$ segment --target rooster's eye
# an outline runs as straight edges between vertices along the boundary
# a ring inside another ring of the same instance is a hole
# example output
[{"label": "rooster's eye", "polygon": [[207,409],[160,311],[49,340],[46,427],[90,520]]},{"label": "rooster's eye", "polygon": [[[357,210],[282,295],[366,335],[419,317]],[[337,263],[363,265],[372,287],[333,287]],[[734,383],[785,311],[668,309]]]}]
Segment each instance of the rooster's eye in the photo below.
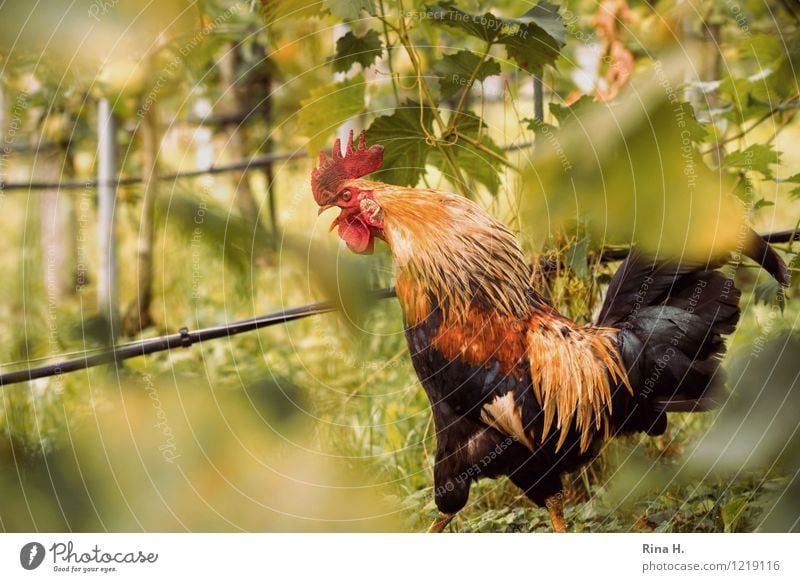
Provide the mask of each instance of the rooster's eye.
[{"label": "rooster's eye", "polygon": [[340,195],[342,199],[346,202],[350,200],[352,196],[352,194],[350,190],[345,190]]}]

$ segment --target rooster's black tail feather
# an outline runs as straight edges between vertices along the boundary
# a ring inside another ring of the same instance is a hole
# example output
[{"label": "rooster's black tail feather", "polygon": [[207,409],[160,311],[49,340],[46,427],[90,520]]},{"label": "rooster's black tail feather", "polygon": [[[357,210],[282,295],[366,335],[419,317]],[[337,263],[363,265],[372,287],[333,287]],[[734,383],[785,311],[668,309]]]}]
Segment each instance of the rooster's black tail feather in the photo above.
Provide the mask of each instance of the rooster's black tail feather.
[{"label": "rooster's black tail feather", "polygon": [[[622,264],[610,284],[607,296],[598,318],[597,324],[620,329],[618,344],[621,358],[634,391],[634,398],[622,390],[615,405],[614,415],[621,430],[644,430],[651,434],[660,434],[667,427],[664,413],[707,410],[718,405],[724,396],[724,379],[718,365],[725,350],[723,335],[733,332],[738,321],[740,293],[731,279],[715,269],[719,264],[680,264],[650,259],[633,251]],[[770,249],[761,255],[772,272],[783,261]]]}]

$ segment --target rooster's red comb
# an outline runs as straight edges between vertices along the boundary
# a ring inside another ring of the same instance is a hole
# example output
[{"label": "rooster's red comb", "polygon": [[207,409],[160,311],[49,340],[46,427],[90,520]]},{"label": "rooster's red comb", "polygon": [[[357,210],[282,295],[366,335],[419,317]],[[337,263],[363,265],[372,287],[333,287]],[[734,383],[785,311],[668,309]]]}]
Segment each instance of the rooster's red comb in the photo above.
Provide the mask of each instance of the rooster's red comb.
[{"label": "rooster's red comb", "polygon": [[378,170],[381,166],[383,161],[383,145],[374,145],[367,149],[365,130],[361,132],[357,146],[354,146],[353,139],[354,135],[352,129],[349,134],[348,141],[344,154],[342,154],[340,138],[335,141],[331,158],[327,158],[323,152],[320,153],[319,166],[312,171],[312,192],[317,203],[321,206],[331,202],[336,195],[341,183],[347,180],[359,178]]}]

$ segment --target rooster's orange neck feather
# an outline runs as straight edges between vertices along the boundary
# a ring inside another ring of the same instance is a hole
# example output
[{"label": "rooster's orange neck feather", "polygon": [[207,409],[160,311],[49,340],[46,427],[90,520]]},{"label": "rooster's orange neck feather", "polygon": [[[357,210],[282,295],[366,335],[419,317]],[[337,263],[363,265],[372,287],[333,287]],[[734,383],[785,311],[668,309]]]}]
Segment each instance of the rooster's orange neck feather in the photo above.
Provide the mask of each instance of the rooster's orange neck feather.
[{"label": "rooster's orange neck feather", "polygon": [[434,301],[449,319],[465,317],[473,304],[483,305],[506,317],[524,319],[529,315],[531,307],[529,294],[531,270],[523,255],[516,238],[509,229],[474,203],[462,197],[433,190],[408,189],[384,185],[374,190],[374,196],[382,211],[385,237],[392,251],[396,267],[398,295],[403,305],[407,321],[412,325],[421,321],[428,315]]}]

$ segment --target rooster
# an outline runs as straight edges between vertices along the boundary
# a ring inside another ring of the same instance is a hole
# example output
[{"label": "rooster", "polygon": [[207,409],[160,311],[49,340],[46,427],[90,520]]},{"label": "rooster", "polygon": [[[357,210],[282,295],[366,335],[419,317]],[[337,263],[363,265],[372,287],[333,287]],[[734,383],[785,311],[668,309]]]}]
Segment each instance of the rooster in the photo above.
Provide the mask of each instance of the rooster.
[{"label": "rooster", "polygon": [[[472,481],[506,475],[535,504],[548,509],[554,531],[566,532],[561,475],[587,464],[610,437],[629,433],[664,434],[669,412],[708,411],[721,399],[723,380],[719,365],[725,348],[722,336],[733,331],[739,318],[739,292],[732,280],[717,270],[729,257],[700,264],[655,261],[633,250],[624,260],[609,285],[606,298],[593,325],[579,325],[559,313],[531,285],[533,271],[512,231],[467,198],[435,190],[400,187],[364,179],[382,166],[383,146],[367,147],[364,131],[354,146],[352,131],[343,154],[337,139],[330,159],[321,152],[318,167],[312,171],[312,191],[321,213],[330,208],[341,209],[331,225],[352,252],[372,253],[376,238],[388,243],[395,267],[396,291],[404,316],[405,332],[413,364],[431,405],[437,440],[434,471],[434,498],[440,514],[428,531],[440,533],[467,502]],[[748,229],[742,252],[757,261],[783,285],[790,283],[786,265],[761,237]]]}]

